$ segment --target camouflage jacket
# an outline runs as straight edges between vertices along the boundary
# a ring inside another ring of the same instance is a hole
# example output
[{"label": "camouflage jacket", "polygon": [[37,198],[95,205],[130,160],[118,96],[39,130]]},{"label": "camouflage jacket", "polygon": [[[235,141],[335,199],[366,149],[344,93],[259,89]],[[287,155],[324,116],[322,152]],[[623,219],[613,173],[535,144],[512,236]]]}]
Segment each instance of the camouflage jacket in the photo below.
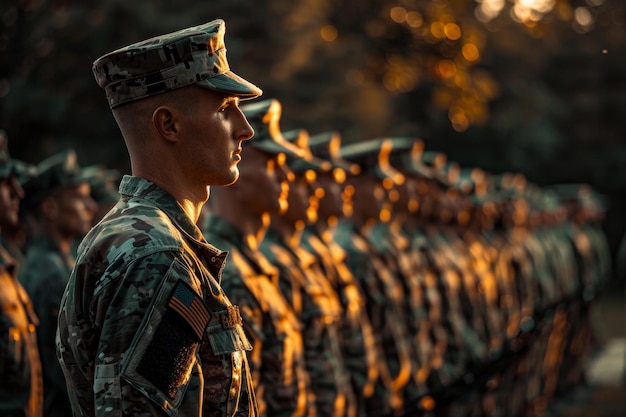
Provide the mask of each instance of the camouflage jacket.
[{"label": "camouflage jacket", "polygon": [[406,323],[404,292],[398,278],[385,262],[382,254],[374,248],[369,239],[364,234],[350,219],[342,219],[335,230],[335,240],[346,252],[347,263],[353,275],[359,282],[364,291],[366,298],[366,309],[373,327],[381,336],[381,342],[385,360],[380,365],[380,375],[385,389],[378,395],[388,397],[388,402],[394,410],[400,409],[403,405],[405,390],[411,379],[413,370],[412,360],[414,353],[411,346],[411,339]]},{"label": "camouflage jacket", "polygon": [[31,240],[25,251],[25,257],[19,270],[18,278],[30,296],[34,309],[40,320],[40,324],[37,329],[37,337],[43,372],[44,390],[44,413],[46,417],[63,417],[71,415],[71,408],[67,392],[64,376],[57,359],[55,338],[59,308],[62,296],[73,266],[73,258],[64,256],[56,243],[46,236],[41,235]]},{"label": "camouflage jacket", "polygon": [[257,416],[256,403],[249,373],[246,351],[251,349],[242,327],[238,308],[232,305],[220,286],[220,277],[226,255],[209,244],[174,199],[161,188],[143,178],[125,176],[120,183],[121,199],[103,220],[89,232],[79,247],[76,263],[61,303],[57,336],[57,353],[64,372],[75,416],[151,416],[156,415],[183,416]]},{"label": "camouflage jacket", "polygon": [[341,347],[339,328],[342,312],[339,297],[321,271],[317,259],[302,247],[292,247],[275,231],[269,230],[260,246],[262,252],[279,270],[279,285],[283,294],[303,322],[303,333],[306,367],[311,379],[313,391],[316,397],[316,407],[320,416],[348,417],[357,415],[356,400]]},{"label": "camouflage jacket", "polygon": [[16,264],[9,254],[0,245],[0,381],[0,415],[10,417],[14,416],[35,417],[41,417],[43,409],[41,365],[37,346],[36,329],[38,319],[35,313],[28,295],[15,276]]},{"label": "camouflage jacket", "polygon": [[331,239],[325,240],[312,228],[306,228],[303,234],[302,244],[309,252],[316,255],[326,277],[332,285],[340,298],[344,313],[340,324],[341,338],[346,364],[350,374],[356,394],[362,399],[372,396],[379,378],[379,366],[383,356],[380,338],[375,334],[365,307],[366,301],[363,289],[346,264],[346,252],[335,242]]},{"label": "camouflage jacket", "polygon": [[221,248],[229,252],[229,259],[222,273],[222,287],[233,302],[240,306],[244,320],[244,327],[254,347],[250,360],[251,369],[261,415],[274,416],[312,416],[316,415],[314,394],[311,390],[309,376],[305,367],[302,334],[302,325],[278,287],[278,270],[257,250],[252,249],[245,241],[244,236],[230,223],[214,215],[209,215],[203,231],[206,238]]}]

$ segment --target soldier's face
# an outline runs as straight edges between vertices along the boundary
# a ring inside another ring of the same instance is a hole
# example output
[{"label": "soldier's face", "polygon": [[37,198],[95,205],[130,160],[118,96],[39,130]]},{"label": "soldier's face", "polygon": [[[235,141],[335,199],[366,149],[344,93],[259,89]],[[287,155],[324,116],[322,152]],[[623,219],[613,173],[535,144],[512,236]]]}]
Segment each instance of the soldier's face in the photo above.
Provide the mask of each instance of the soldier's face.
[{"label": "soldier's face", "polygon": [[53,227],[63,236],[74,238],[81,238],[87,233],[93,224],[93,220],[97,210],[97,205],[91,197],[89,184],[84,183],[76,185],[64,187],[51,197],[51,207],[48,211],[48,219],[53,222]]},{"label": "soldier's face", "polygon": [[182,156],[186,161],[186,166],[192,167],[195,171],[189,174],[197,177],[207,185],[229,185],[235,182],[239,176],[238,165],[243,156],[242,149],[242,142],[249,139],[254,135],[254,131],[239,107],[239,98],[218,93],[195,86],[189,87],[193,105],[188,105],[179,113],[182,136],[186,142],[184,152]]},{"label": "soldier's face", "polygon": [[342,186],[336,180],[332,173],[321,173],[318,178],[321,187],[324,191],[324,195],[319,202],[319,218],[326,221],[332,218],[338,218],[342,217],[343,213],[341,194],[342,192]]},{"label": "soldier's face", "polygon": [[256,214],[267,212],[276,212],[280,210],[281,186],[279,179],[281,167],[280,160],[251,146],[244,146],[243,157],[239,165],[239,180],[231,186],[233,191],[238,193],[239,201],[247,207],[249,212]]},{"label": "soldier's face", "polygon": [[10,176],[12,177],[0,179],[0,228],[5,227],[11,227],[17,225],[19,217],[18,218],[19,208],[19,200],[24,197],[24,192],[21,186],[14,176]]}]

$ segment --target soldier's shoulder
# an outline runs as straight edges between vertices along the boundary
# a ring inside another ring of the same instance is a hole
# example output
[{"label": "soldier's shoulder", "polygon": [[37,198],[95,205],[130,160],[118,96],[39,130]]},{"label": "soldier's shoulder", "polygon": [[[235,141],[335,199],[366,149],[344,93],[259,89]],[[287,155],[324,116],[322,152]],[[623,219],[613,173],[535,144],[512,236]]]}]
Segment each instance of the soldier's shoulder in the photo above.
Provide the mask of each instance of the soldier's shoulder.
[{"label": "soldier's shoulder", "polygon": [[133,251],[141,251],[178,249],[182,245],[183,237],[180,231],[165,213],[157,208],[145,206],[139,206],[113,212],[89,232],[86,239],[92,241],[97,245],[112,245],[117,246],[124,243],[132,242]]}]

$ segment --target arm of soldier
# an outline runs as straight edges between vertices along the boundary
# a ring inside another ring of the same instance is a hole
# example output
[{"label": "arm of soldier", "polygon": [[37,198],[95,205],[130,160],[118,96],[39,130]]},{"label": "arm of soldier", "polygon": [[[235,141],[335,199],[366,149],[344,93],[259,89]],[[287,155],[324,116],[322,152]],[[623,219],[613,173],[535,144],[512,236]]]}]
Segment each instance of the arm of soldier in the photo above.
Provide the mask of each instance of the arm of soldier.
[{"label": "arm of soldier", "polygon": [[[198,415],[201,393],[197,359],[197,350],[209,316],[199,295],[199,285],[194,276],[172,253],[160,252],[136,261],[118,278],[113,280],[96,295],[94,307],[95,323],[101,328],[94,367],[93,392],[97,416],[104,416],[121,409],[122,414],[138,417],[168,414],[173,416],[185,408],[192,409],[191,415]],[[183,305],[182,312],[173,307],[177,302]],[[185,310],[185,303],[190,305],[198,311]]]}]

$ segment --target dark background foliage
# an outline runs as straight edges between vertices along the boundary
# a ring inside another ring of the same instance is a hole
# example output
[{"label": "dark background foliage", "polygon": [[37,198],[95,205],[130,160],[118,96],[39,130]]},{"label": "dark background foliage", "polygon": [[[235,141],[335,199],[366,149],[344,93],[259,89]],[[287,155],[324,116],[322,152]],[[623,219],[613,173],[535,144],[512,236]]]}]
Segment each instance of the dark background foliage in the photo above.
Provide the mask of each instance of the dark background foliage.
[{"label": "dark background foliage", "polygon": [[[98,56],[135,41],[221,17],[226,20],[228,55],[232,69],[264,88],[266,98],[277,98],[283,105],[282,129],[306,128],[312,134],[328,130],[338,131],[346,142],[384,136],[417,136],[423,138],[428,149],[440,150],[463,166],[478,166],[492,172],[520,172],[539,185],[586,181],[607,197],[608,213],[606,228],[614,251],[626,226],[624,222],[626,178],[626,3],[621,0],[533,0],[537,10],[523,19],[519,11],[520,0],[376,0],[360,1],[338,0],[215,0],[210,2],[150,0],[102,0],[98,2],[34,0],[4,0],[0,6],[0,127],[7,132],[11,154],[32,164],[62,149],[75,148],[83,165],[101,163],[129,172],[128,158],[122,140],[101,91],[94,82],[90,65]],[[486,19],[489,4],[500,4],[501,10]]]}]

